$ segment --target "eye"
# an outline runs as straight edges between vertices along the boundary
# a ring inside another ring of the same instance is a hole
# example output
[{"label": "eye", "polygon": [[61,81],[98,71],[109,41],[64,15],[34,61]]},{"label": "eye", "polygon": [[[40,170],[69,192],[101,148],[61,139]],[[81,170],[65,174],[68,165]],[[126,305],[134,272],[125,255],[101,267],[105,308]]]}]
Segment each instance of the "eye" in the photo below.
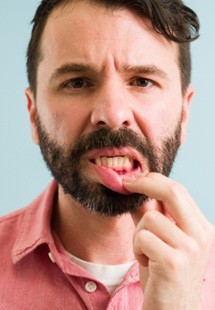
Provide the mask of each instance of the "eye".
[{"label": "eye", "polygon": [[78,89],[85,88],[89,86],[90,86],[90,85],[89,81],[83,78],[74,78],[76,79],[72,79],[68,81],[63,84],[63,87],[69,89]]},{"label": "eye", "polygon": [[135,79],[134,79],[131,84],[135,86],[144,88],[148,88],[152,86],[153,86],[153,82],[151,80],[144,78],[140,77]]}]

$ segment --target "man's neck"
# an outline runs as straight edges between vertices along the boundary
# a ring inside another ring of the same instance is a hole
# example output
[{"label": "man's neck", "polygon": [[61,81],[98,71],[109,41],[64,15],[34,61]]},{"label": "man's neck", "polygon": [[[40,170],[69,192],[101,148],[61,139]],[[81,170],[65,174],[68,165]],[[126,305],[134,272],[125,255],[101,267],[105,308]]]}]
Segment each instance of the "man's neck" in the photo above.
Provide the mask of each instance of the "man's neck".
[{"label": "man's neck", "polygon": [[64,194],[60,187],[53,217],[53,228],[57,234],[66,250],[77,257],[90,262],[102,264],[111,264],[109,265],[119,264],[134,260],[132,245],[132,241],[134,230],[134,224],[130,215],[129,214],[118,217],[105,217],[87,210],[74,201],[69,196]]}]

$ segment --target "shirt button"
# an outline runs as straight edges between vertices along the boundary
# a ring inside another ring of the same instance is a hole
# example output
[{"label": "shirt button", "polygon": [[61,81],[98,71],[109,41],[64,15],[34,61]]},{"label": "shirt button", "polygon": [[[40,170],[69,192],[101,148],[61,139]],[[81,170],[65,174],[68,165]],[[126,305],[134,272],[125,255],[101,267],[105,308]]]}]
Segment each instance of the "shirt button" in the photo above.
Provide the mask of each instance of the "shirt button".
[{"label": "shirt button", "polygon": [[96,283],[92,281],[90,281],[85,284],[85,289],[88,293],[92,293],[96,291],[97,287]]}]

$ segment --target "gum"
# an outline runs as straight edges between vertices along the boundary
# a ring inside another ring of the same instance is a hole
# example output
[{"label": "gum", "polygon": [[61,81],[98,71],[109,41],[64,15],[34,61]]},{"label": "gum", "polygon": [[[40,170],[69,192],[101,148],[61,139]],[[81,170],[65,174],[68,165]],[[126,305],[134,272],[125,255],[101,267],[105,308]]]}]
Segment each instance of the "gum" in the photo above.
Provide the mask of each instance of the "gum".
[{"label": "gum", "polygon": [[127,195],[132,194],[126,190],[123,185],[122,182],[124,178],[124,177],[132,175],[138,171],[136,170],[132,171],[128,173],[122,174],[118,174],[117,171],[114,170],[110,168],[104,167],[102,167],[94,165],[94,167],[99,178],[99,180],[103,185],[111,190],[121,194]]}]

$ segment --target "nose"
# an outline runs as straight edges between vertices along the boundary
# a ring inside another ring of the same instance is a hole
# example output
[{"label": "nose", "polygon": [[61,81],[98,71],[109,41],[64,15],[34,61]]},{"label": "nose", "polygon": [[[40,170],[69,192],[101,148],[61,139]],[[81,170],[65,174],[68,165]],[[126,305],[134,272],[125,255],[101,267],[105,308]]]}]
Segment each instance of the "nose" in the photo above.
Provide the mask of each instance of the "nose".
[{"label": "nose", "polygon": [[119,84],[113,83],[109,83],[101,88],[96,94],[94,99],[93,108],[91,115],[91,123],[94,128],[107,127],[114,130],[124,127],[125,128],[131,127],[134,120],[131,103],[127,95],[125,90]]}]

